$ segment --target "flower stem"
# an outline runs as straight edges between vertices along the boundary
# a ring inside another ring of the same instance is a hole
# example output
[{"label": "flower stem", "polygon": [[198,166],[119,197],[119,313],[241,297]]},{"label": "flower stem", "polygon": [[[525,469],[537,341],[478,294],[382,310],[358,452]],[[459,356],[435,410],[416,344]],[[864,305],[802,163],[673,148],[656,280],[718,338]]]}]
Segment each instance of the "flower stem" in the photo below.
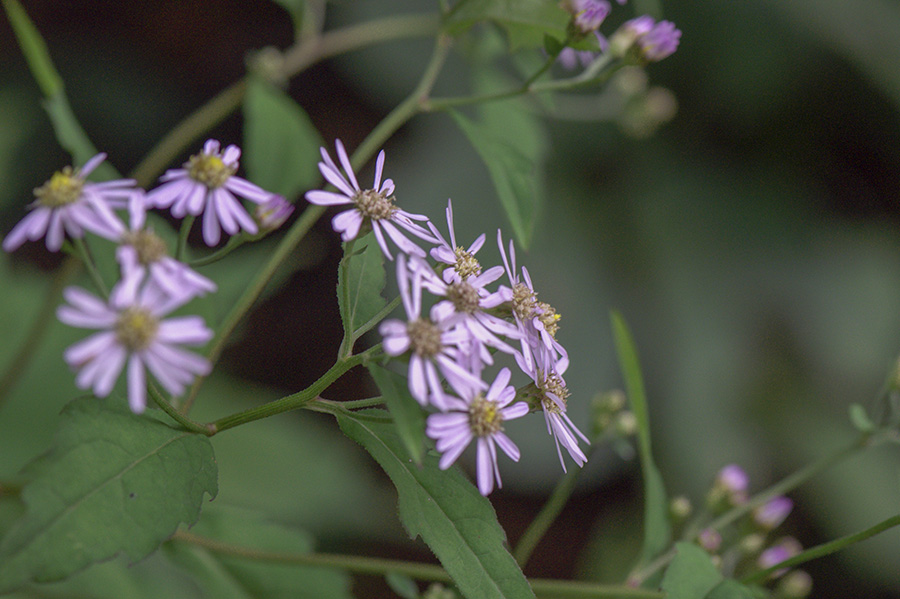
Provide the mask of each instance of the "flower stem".
[{"label": "flower stem", "polygon": [[[390,573],[397,573],[419,580],[448,583],[453,582],[449,574],[440,566],[399,560],[338,554],[314,553],[284,553],[264,551],[203,537],[187,531],[180,530],[172,537],[172,541],[188,543],[216,553],[255,561],[334,568],[360,574],[380,576]],[[590,582],[544,579],[530,579],[529,583],[537,596],[570,599],[662,599],[664,594],[658,591],[599,584]]]},{"label": "flower stem", "polygon": [[193,268],[202,267],[219,261],[232,252],[247,242],[246,234],[231,236],[225,246],[211,254],[207,256],[190,261],[189,266]]},{"label": "flower stem", "polygon": [[335,381],[346,372],[357,365],[363,364],[372,359],[372,355],[381,350],[379,345],[335,363],[330,369],[311,385],[304,390],[271,402],[219,419],[209,425],[215,433],[260,419],[303,407],[314,400]]},{"label": "flower stem", "polygon": [[179,261],[184,261],[187,248],[187,242],[189,234],[195,220],[195,215],[187,215],[182,222],[179,231],[175,255],[175,259]]},{"label": "flower stem", "polygon": [[76,251],[98,292],[105,298],[109,298],[109,291],[101,275],[94,262],[87,245],[82,238],[73,238],[72,243]]},{"label": "flower stem", "polygon": [[148,387],[150,397],[163,411],[177,422],[188,431],[205,435],[210,436],[216,432],[213,426],[199,423],[185,416],[176,409],[166,400],[155,386],[151,384]]},{"label": "flower stem", "polygon": [[34,356],[49,329],[49,325],[55,321],[53,315],[65,286],[70,282],[78,271],[80,266],[79,260],[71,256],[66,258],[61,267],[56,273],[52,282],[44,295],[43,301],[31,326],[24,337],[20,346],[14,353],[14,357],[0,378],[0,407],[5,402],[15,385],[27,369],[27,365]]},{"label": "flower stem", "polygon": [[845,536],[808,549],[766,569],[755,572],[742,578],[741,582],[745,584],[757,583],[763,581],[771,574],[781,569],[795,566],[833,553],[860,542],[896,526],[900,525],[900,515],[896,515],[883,521],[876,525],[857,533]]}]

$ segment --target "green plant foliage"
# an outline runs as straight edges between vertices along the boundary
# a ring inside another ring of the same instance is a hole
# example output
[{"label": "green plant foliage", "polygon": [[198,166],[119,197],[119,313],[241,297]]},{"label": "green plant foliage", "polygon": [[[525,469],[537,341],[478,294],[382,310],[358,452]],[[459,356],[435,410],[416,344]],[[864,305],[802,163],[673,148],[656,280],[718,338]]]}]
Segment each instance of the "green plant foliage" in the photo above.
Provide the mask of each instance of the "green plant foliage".
[{"label": "green plant foliage", "polygon": [[392,416],[399,435],[406,449],[417,465],[421,463],[424,451],[425,425],[425,420],[422,408],[409,392],[406,379],[376,364],[369,364],[368,370],[378,386]]},{"label": "green plant foliage", "polygon": [[627,397],[638,424],[639,451],[644,482],[645,504],[644,527],[644,543],[642,551],[642,561],[647,562],[664,550],[671,540],[671,528],[668,518],[668,503],[662,477],[652,457],[648,409],[641,370],[635,345],[627,326],[620,314],[614,311],[610,314],[618,358],[627,393]]},{"label": "green plant foliage", "polygon": [[27,507],[26,514],[0,543],[0,592],[12,590],[29,581],[51,581],[63,579],[93,563],[123,553],[133,562],[153,552],[181,523],[193,523],[198,516],[205,493],[215,496],[217,489],[217,470],[209,439],[177,430],[151,417],[138,417],[121,407],[92,398],[76,399],[65,408],[55,448],[31,464],[24,475],[31,480],[21,492]]},{"label": "green plant foliage", "polygon": [[722,581],[723,577],[713,564],[709,554],[694,543],[681,542],[676,544],[676,552],[675,557],[666,570],[660,587],[666,592],[667,599],[701,599]]},{"label": "green plant foliage", "polygon": [[[243,599],[292,599],[298,597],[313,599],[347,599],[351,597],[349,576],[339,570],[253,559],[251,555],[246,557],[230,555],[175,540],[164,545],[167,556],[199,581],[207,597]],[[256,551],[288,555],[308,553],[313,550],[313,538],[305,532],[269,521],[257,513],[219,506],[205,510],[198,524],[191,528],[190,533],[223,544],[240,547],[250,553]]]},{"label": "green plant foliage", "polygon": [[766,591],[760,588],[753,589],[731,579],[726,579],[721,582],[712,589],[709,593],[704,596],[704,599],[760,599],[771,596]]},{"label": "green plant foliage", "polygon": [[387,304],[381,293],[385,286],[385,271],[383,265],[383,255],[374,237],[371,233],[354,243],[355,252],[344,259],[349,261],[344,269],[343,263],[338,274],[338,299],[342,322],[347,333],[352,334],[376,315]]},{"label": "green plant foliage", "polygon": [[537,186],[534,163],[514,145],[486,131],[478,124],[456,111],[449,111],[452,116],[486,165],[499,198],[512,226],[516,239],[520,245],[527,249],[530,244],[536,213]]},{"label": "green plant foliage", "polygon": [[265,189],[282,195],[291,200],[304,190],[311,188],[320,179],[316,165],[319,157],[319,148],[323,145],[319,135],[306,113],[296,102],[275,86],[257,76],[250,76],[243,108],[245,122],[242,161],[250,180]]},{"label": "green plant foliage", "polygon": [[338,415],[338,421],[343,432],[364,447],[387,473],[398,491],[400,517],[411,537],[420,536],[427,543],[463,594],[472,599],[511,598],[530,598],[534,595],[525,577],[505,546],[505,534],[489,501],[455,469],[439,470],[437,456],[430,454],[425,456],[421,466],[414,464],[407,455],[391,423],[379,419],[388,414],[379,410],[369,410],[351,415]]},{"label": "green plant foliage", "polygon": [[460,32],[477,22],[490,21],[500,25],[508,34],[510,46],[514,50],[520,48],[538,48],[543,46],[545,34],[561,40],[565,39],[569,15],[559,7],[559,3],[554,0],[469,0],[459,3],[459,8],[453,11],[446,22],[449,32],[453,34]]},{"label": "green plant foliage", "polygon": [[392,591],[403,599],[417,599],[419,595],[418,587],[414,580],[403,575],[394,572],[390,572],[385,575],[385,580]]}]

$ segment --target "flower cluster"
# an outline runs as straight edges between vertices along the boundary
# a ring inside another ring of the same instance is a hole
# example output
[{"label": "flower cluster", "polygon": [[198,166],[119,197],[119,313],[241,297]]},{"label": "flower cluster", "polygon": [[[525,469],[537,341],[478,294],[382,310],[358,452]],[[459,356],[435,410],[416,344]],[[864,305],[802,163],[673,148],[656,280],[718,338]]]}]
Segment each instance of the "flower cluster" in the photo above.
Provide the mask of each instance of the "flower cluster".
[{"label": "flower cluster", "polygon": [[[467,248],[457,243],[451,202],[445,211],[450,241],[428,218],[406,212],[395,206],[394,183],[389,178],[383,181],[384,151],[378,155],[373,188],[361,190],[342,144],[336,141],[340,169],[324,148],[319,168],[326,180],[339,191],[309,191],[305,197],[312,203],[325,206],[350,206],[332,219],[333,228],[347,242],[371,229],[386,259],[394,259],[387,242],[388,237],[400,251],[396,259],[396,272],[405,318],[386,320],[379,325],[386,354],[408,359],[408,382],[411,395],[421,404],[438,410],[427,417],[426,432],[442,455],[439,466],[447,469],[474,439],[477,449],[477,485],[484,496],[501,484],[497,460],[497,446],[516,462],[520,451],[504,432],[505,423],[538,409],[542,411],[564,470],[563,447],[580,467],[587,459],[579,445],[579,439],[589,442],[567,415],[568,390],[563,377],[569,362],[567,353],[556,337],[560,316],[553,307],[539,299],[527,269],[518,270],[513,242],[506,247],[498,230],[497,240],[504,264],[484,269],[475,255],[485,244],[486,234],[479,235]],[[511,356],[530,382],[518,391],[511,385],[512,371],[501,367],[495,376],[486,376],[497,352]],[[430,244],[428,253],[414,242],[413,238]],[[423,298],[427,292],[434,300],[427,309]],[[506,274],[508,284],[497,283]]]},{"label": "flower cluster", "polygon": [[[118,243],[116,254],[121,276],[106,300],[74,286],[63,291],[68,303],[57,310],[60,321],[75,327],[100,331],[65,350],[64,359],[77,372],[75,383],[79,388],[90,388],[99,398],[109,394],[124,367],[127,371],[127,394],[132,411],[139,413],[146,409],[147,369],[171,395],[181,395],[195,376],[208,374],[210,366],[206,359],[177,347],[181,345],[203,346],[213,335],[198,316],[163,318],[196,297],[216,290],[216,284],[169,254],[167,244],[147,223],[147,208],[171,206],[174,217],[203,214],[203,239],[211,247],[219,242],[222,230],[234,235],[241,229],[255,235],[261,226],[266,232],[283,223],[293,208],[282,199],[235,175],[241,150],[232,145],[220,153],[218,141],[211,140],[180,169],[170,170],[161,179],[165,184],[148,193],[136,187],[134,180],[124,179],[95,183],[85,180],[106,158],[105,153],[94,156],[80,169],[69,167],[57,172],[43,185],[34,190],[35,199],[28,213],[4,239],[3,249],[12,252],[26,241],[46,238],[46,247],[53,252],[62,249],[65,236],[80,240],[86,231]],[[244,210],[236,195],[260,205],[259,224]],[[128,213],[124,221],[116,211]]]}]

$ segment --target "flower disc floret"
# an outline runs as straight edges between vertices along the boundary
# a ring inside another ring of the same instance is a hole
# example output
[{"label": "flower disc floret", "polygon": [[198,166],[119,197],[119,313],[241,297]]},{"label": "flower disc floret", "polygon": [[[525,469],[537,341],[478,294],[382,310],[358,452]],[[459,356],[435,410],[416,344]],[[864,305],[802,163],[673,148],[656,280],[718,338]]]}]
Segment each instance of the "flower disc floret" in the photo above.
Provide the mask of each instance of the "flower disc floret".
[{"label": "flower disc floret", "polygon": [[503,420],[503,415],[495,402],[489,401],[485,398],[483,394],[479,393],[472,399],[468,409],[469,417],[469,425],[473,434],[478,437],[487,437],[503,430],[502,424]]},{"label": "flower disc floret", "polygon": [[75,203],[82,194],[84,181],[78,177],[78,173],[71,166],[67,166],[52,175],[50,179],[41,186],[33,190],[37,204],[50,208],[56,208]]},{"label": "flower disc floret", "polygon": [[549,304],[545,302],[537,302],[537,317],[544,327],[544,329],[550,336],[555,338],[557,332],[559,328],[559,320],[561,319],[561,315]]},{"label": "flower disc floret", "polygon": [[442,332],[430,319],[418,318],[408,322],[407,329],[411,348],[417,354],[425,358],[432,358],[440,353],[443,349],[441,336]]},{"label": "flower disc floret", "polygon": [[539,382],[538,387],[543,395],[541,399],[544,408],[549,411],[558,414],[566,412],[566,401],[570,394],[569,390],[560,376],[555,373],[551,373],[546,376],[539,376]]},{"label": "flower disc floret", "polygon": [[458,313],[472,314],[480,309],[481,296],[476,288],[464,281],[460,281],[449,284],[447,288],[447,298],[453,305]]},{"label": "flower disc floret", "polygon": [[476,276],[482,273],[482,268],[478,260],[461,246],[457,246],[454,250],[456,261],[454,268],[457,274],[464,280],[471,276]]},{"label": "flower disc floret", "polygon": [[139,263],[145,266],[158,262],[164,258],[168,257],[168,249],[164,241],[157,235],[150,230],[139,230],[137,231],[126,231],[122,236],[122,243],[132,246],[135,250]]},{"label": "flower disc floret", "polygon": [[136,306],[125,308],[119,315],[114,326],[116,337],[120,344],[130,351],[143,351],[152,344],[156,337],[159,327],[159,321],[150,311]]},{"label": "flower disc floret", "polygon": [[233,175],[237,172],[237,167],[233,165],[226,165],[219,155],[202,152],[190,157],[188,162],[184,164],[190,178],[202,184],[211,189],[216,189],[223,186],[228,180]]},{"label": "flower disc floret", "polygon": [[379,220],[390,219],[393,214],[397,209],[394,205],[395,196],[388,196],[373,189],[369,189],[358,192],[353,199],[360,213],[365,217],[374,220]]}]

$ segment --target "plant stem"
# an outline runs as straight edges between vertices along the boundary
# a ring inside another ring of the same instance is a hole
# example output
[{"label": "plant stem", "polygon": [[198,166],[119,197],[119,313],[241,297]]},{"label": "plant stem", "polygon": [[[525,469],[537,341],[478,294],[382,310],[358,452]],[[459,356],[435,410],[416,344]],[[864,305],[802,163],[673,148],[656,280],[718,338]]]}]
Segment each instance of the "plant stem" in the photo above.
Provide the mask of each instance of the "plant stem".
[{"label": "plant stem", "polygon": [[745,584],[757,583],[765,580],[771,574],[781,569],[795,566],[830,554],[867,539],[891,528],[900,525],[900,515],[895,515],[874,526],[854,534],[848,535],[806,550],[769,568],[755,572],[742,578],[741,582]]},{"label": "plant stem", "polygon": [[76,251],[98,292],[105,298],[109,298],[109,292],[107,287],[90,254],[88,247],[82,238],[72,238],[72,243]]},{"label": "plant stem", "polygon": [[166,400],[155,386],[151,384],[148,387],[150,397],[164,412],[175,420],[187,430],[191,432],[211,436],[216,432],[215,428],[210,425],[201,424],[185,416],[176,409]]},{"label": "plant stem", "polygon": [[336,380],[351,368],[364,363],[371,359],[371,355],[381,350],[379,345],[363,352],[339,361],[335,364],[315,382],[304,390],[271,402],[219,419],[210,425],[213,429],[213,434],[250,422],[303,407],[315,399]]},{"label": "plant stem", "polygon": [[194,268],[202,267],[219,261],[232,252],[247,242],[246,234],[231,236],[225,246],[211,254],[207,256],[190,261],[188,265]]},{"label": "plant stem", "polygon": [[44,295],[43,301],[30,327],[15,353],[13,358],[0,379],[0,407],[5,402],[14,387],[26,370],[29,363],[34,356],[48,330],[51,323],[55,322],[54,313],[64,288],[72,279],[80,268],[80,260],[70,255],[64,261],[60,269],[56,272],[52,282]]},{"label": "plant stem", "polygon": [[357,340],[364,334],[373,328],[399,305],[401,301],[401,297],[397,296],[369,320],[353,332],[352,339],[353,344]]},{"label": "plant stem", "polygon": [[177,243],[175,255],[176,260],[184,262],[187,249],[187,243],[189,235],[196,217],[193,215],[187,215],[181,223]]},{"label": "plant stem", "polygon": [[[284,53],[283,75],[292,77],[319,61],[346,52],[379,42],[430,35],[437,29],[438,21],[431,14],[389,17],[307,38]],[[157,143],[131,174],[140,187],[146,187],[180,154],[192,143],[230,115],[240,106],[246,93],[247,79],[243,78],[218,94],[179,123]]]},{"label": "plant stem", "polygon": [[[397,573],[419,580],[449,583],[453,582],[448,573],[437,565],[371,557],[318,553],[283,553],[264,551],[207,538],[179,529],[171,540],[188,543],[204,548],[215,553],[243,558],[248,560],[334,568],[360,574],[382,576],[388,573]],[[662,599],[664,595],[658,591],[592,583],[588,582],[545,579],[530,579],[529,583],[539,597],[598,599]]]}]

